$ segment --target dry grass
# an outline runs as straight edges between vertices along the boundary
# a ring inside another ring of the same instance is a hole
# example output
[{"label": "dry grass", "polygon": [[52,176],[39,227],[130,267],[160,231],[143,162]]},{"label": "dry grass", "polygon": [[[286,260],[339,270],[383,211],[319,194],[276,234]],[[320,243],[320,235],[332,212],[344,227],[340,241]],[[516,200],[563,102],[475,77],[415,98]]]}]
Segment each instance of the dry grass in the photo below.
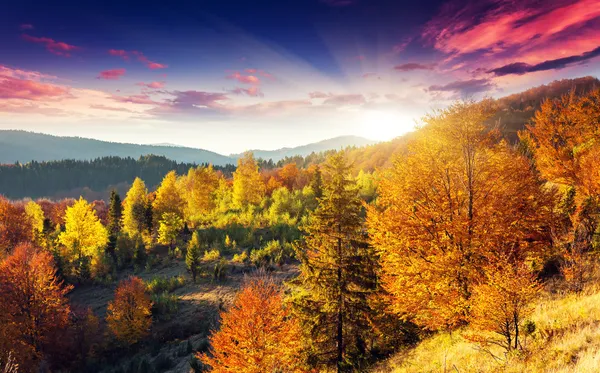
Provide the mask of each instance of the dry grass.
[{"label": "dry grass", "polygon": [[[396,373],[425,372],[504,372],[509,373],[528,372],[569,373],[585,373],[600,372],[600,288],[592,287],[580,294],[547,295],[538,304],[531,318],[536,323],[536,331],[523,342],[526,348],[522,353],[505,356],[501,350],[483,351],[476,345],[465,340],[462,335],[469,332],[468,329],[457,331],[451,334],[441,333],[424,340],[415,348],[401,352],[372,371],[377,373],[390,372]],[[490,352],[498,357],[492,357]]]}]

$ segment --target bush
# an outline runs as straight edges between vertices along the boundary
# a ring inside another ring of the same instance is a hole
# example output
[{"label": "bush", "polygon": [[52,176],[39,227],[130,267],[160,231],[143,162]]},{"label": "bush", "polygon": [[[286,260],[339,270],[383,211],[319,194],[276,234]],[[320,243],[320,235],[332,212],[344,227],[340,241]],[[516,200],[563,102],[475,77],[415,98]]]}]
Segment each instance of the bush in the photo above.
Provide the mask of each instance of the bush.
[{"label": "bush", "polygon": [[294,257],[294,252],[291,244],[287,243],[282,244],[276,240],[271,240],[262,249],[256,249],[251,252],[250,259],[253,264],[258,267],[265,267],[273,265],[281,265],[287,262]]},{"label": "bush", "polygon": [[172,292],[177,289],[185,285],[185,278],[182,276],[174,276],[169,278],[157,276],[152,278],[146,285],[148,292],[154,294],[158,294],[166,292]]},{"label": "bush", "polygon": [[215,264],[213,274],[213,279],[219,281],[221,281],[225,279],[227,275],[227,262],[225,259],[221,259]]},{"label": "bush", "polygon": [[177,311],[179,306],[178,302],[180,297],[174,295],[167,292],[157,294],[153,294],[151,298],[152,300],[152,314],[158,317],[158,319],[165,320],[169,320]]},{"label": "bush", "polygon": [[242,264],[247,262],[249,258],[247,251],[244,251],[240,254],[235,254],[232,260],[232,262],[237,263],[242,263]]},{"label": "bush", "polygon": [[215,249],[214,249],[210,251],[205,251],[204,255],[202,259],[203,262],[211,262],[216,261],[220,259],[220,254],[219,250]]}]

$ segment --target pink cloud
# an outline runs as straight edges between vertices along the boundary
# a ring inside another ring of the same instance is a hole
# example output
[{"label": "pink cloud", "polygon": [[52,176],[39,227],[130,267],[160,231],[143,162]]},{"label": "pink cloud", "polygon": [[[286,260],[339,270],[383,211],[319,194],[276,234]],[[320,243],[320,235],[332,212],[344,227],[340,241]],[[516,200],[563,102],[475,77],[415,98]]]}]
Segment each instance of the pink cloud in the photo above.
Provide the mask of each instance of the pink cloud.
[{"label": "pink cloud", "polygon": [[375,73],[370,72],[368,73],[364,73],[362,76],[362,78],[366,79],[371,78],[375,78],[382,79]]},{"label": "pink cloud", "polygon": [[250,114],[283,114],[287,111],[311,107],[314,104],[309,100],[286,100],[282,101],[265,102],[257,104],[236,108],[236,110],[246,112]]},{"label": "pink cloud", "polygon": [[19,27],[20,30],[30,30],[34,29],[34,26],[31,24],[21,24]]},{"label": "pink cloud", "polygon": [[112,80],[116,80],[120,79],[120,77],[124,76],[126,71],[123,67],[118,69],[106,70],[101,72],[97,78],[98,79]]},{"label": "pink cloud", "polygon": [[121,96],[112,95],[111,98],[115,101],[123,103],[129,103],[147,105],[153,105],[160,104],[160,103],[151,99],[149,95],[145,94],[139,94],[141,95]]},{"label": "pink cloud", "polygon": [[317,91],[313,92],[311,92],[310,91],[309,96],[311,99],[317,99],[328,98],[334,95],[330,94],[332,93],[328,93]]},{"label": "pink cloud", "polygon": [[436,17],[426,25],[423,35],[435,48],[448,54],[446,62],[463,55],[478,53],[496,63],[507,65],[514,62],[536,64],[548,60],[553,60],[573,55],[581,55],[597,47],[600,33],[600,2],[596,0],[579,0],[547,2],[542,7],[537,0],[525,0],[517,3],[507,0],[489,0],[485,1],[472,2],[467,5],[454,1],[446,5]]},{"label": "pink cloud", "polygon": [[245,95],[253,97],[264,97],[264,95],[260,88],[255,86],[252,86],[248,88],[240,88],[238,87],[230,91],[230,93],[238,95]]},{"label": "pink cloud", "polygon": [[166,84],[166,82],[162,81],[157,81],[149,83],[139,82],[141,83],[136,83],[136,85],[154,89],[157,89],[164,88]]},{"label": "pink cloud", "polygon": [[392,47],[392,51],[394,54],[398,54],[404,51],[408,46],[412,40],[412,38],[406,38],[401,41],[401,42],[397,44]]},{"label": "pink cloud", "polygon": [[21,99],[34,101],[38,101],[50,99],[59,99],[67,96],[69,92],[69,88],[52,84],[32,80],[20,79],[4,75],[0,76],[0,99]]},{"label": "pink cloud", "polygon": [[44,44],[47,50],[52,53],[61,56],[70,57],[70,54],[72,51],[81,49],[82,48],[72,45],[68,44],[64,42],[58,42],[50,38],[42,37],[34,37],[23,33],[22,37],[24,40],[35,43]]},{"label": "pink cloud", "polygon": [[21,114],[36,114],[48,116],[65,116],[69,114],[65,111],[57,108],[47,107],[42,106],[28,102],[22,102],[7,102],[6,103],[0,102],[0,112],[8,113]]},{"label": "pink cloud", "polygon": [[46,74],[35,71],[27,71],[18,69],[14,69],[1,65],[0,66],[0,76],[5,76],[17,78],[22,79],[35,80],[37,81],[45,79],[48,80],[54,80],[58,78],[55,76]]},{"label": "pink cloud", "polygon": [[405,72],[419,70],[432,70],[435,66],[432,64],[410,63],[406,63],[404,64],[398,65],[394,67],[394,70]]},{"label": "pink cloud", "polygon": [[260,79],[257,77],[253,75],[243,75],[236,71],[230,75],[227,76],[228,79],[231,79],[236,80],[241,83],[248,84],[260,84]]},{"label": "pink cloud", "polygon": [[366,103],[366,98],[361,94],[345,94],[341,95],[335,95],[325,100],[323,104],[327,105],[340,106],[359,106]]},{"label": "pink cloud", "polygon": [[89,108],[95,109],[111,111],[125,112],[129,112],[131,113],[135,111],[125,108],[108,106],[100,104],[93,104],[89,106],[91,107]]},{"label": "pink cloud", "polygon": [[245,69],[246,72],[250,74],[254,74],[257,73],[257,69]]},{"label": "pink cloud", "polygon": [[142,52],[134,50],[133,51],[119,50],[115,49],[111,49],[107,52],[113,56],[117,56],[127,61],[133,56],[139,61],[145,64],[150,70],[163,69],[168,68],[168,65],[152,61],[147,58]]}]

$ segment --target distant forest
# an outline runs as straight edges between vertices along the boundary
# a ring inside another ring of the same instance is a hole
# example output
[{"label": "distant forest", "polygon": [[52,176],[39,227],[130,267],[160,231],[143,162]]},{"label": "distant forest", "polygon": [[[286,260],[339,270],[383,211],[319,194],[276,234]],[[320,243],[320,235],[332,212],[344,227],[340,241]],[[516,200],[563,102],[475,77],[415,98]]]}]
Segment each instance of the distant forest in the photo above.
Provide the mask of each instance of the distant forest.
[{"label": "distant forest", "polygon": [[[56,198],[71,197],[76,194],[93,199],[107,199],[111,189],[116,189],[122,192],[127,190],[133,180],[137,177],[143,178],[151,189],[157,186],[169,171],[174,170],[179,174],[186,174],[190,168],[198,165],[190,163],[179,163],[162,156],[147,155],[139,158],[104,157],[95,159],[90,161],[66,160],[46,162],[31,162],[24,164],[6,164],[0,165],[0,194],[12,199],[48,197]],[[235,170],[235,165],[215,166],[214,169],[228,175]]]}]

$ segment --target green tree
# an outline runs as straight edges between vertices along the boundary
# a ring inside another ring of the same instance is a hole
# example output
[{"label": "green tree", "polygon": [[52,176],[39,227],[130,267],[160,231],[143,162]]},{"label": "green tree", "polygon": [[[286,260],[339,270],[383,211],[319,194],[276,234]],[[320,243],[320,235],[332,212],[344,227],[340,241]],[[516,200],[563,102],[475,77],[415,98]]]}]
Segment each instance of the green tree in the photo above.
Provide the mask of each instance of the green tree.
[{"label": "green tree", "polygon": [[109,241],[107,247],[107,251],[111,256],[114,262],[116,262],[115,250],[117,242],[117,236],[121,230],[122,210],[122,204],[121,199],[119,195],[116,190],[112,190],[110,195],[110,199],[108,215],[108,223],[107,227],[109,234]]},{"label": "green tree", "polygon": [[235,207],[242,208],[250,204],[258,205],[265,195],[266,188],[259,172],[258,166],[251,152],[246,152],[243,157],[238,160],[238,166],[236,170],[233,174],[233,200]]},{"label": "green tree", "polygon": [[313,190],[316,198],[321,198],[323,194],[323,184],[321,171],[319,166],[317,164],[311,178],[310,186]]},{"label": "green tree", "polygon": [[183,228],[184,224],[182,218],[175,213],[167,212],[162,215],[162,219],[160,220],[158,234],[159,232],[159,237],[158,241],[162,244],[168,245],[173,248],[179,234]]},{"label": "green tree", "polygon": [[146,226],[146,210],[148,202],[148,191],[142,179],[136,178],[127,194],[123,204],[122,219],[122,223],[123,231],[133,237],[138,234],[141,234]]},{"label": "green tree", "polygon": [[192,275],[193,280],[195,283],[200,266],[202,258],[200,237],[198,232],[195,231],[192,236],[191,240],[189,241],[185,260],[187,269]]},{"label": "green tree", "polygon": [[368,321],[373,315],[368,303],[369,297],[377,291],[377,257],[366,241],[366,236],[362,226],[361,205],[354,179],[350,175],[350,166],[342,154],[335,154],[328,161],[329,179],[319,206],[314,212],[309,224],[304,228],[306,235],[298,250],[302,260],[299,277],[291,283],[294,293],[292,300],[296,313],[304,324],[304,328],[311,337],[311,352],[313,363],[317,365],[335,366],[338,372],[357,368],[362,357],[366,355],[366,342],[370,337],[372,331]]}]

